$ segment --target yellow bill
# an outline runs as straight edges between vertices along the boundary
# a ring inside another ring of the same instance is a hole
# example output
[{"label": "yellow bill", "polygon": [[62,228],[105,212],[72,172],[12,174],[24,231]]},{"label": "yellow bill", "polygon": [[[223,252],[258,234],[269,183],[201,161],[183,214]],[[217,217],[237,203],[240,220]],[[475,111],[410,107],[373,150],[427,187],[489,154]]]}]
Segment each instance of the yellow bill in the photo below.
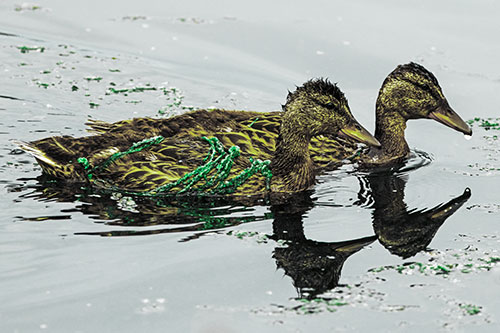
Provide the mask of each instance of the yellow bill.
[{"label": "yellow bill", "polygon": [[339,131],[339,135],[342,137],[346,137],[360,143],[363,143],[371,146],[380,147],[381,145],[379,141],[373,136],[363,127],[357,122],[353,120],[353,122]]},{"label": "yellow bill", "polygon": [[437,109],[429,114],[428,118],[433,119],[449,127],[454,129],[467,135],[472,135],[472,130],[450,106],[446,101],[442,106]]}]

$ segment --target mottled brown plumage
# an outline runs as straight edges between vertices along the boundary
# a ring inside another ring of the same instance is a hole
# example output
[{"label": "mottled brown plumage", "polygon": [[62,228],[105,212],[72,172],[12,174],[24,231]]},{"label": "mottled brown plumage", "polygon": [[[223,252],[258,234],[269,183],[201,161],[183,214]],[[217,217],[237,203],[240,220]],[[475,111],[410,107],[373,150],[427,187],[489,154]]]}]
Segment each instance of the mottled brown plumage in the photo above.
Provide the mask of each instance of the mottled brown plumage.
[{"label": "mottled brown plumage", "polygon": [[[443,94],[438,82],[434,75],[422,66],[415,63],[400,65],[386,77],[380,89],[376,104],[376,125],[375,136],[380,143],[381,147],[370,147],[354,158],[349,158],[356,152],[356,147],[350,143],[341,143],[331,137],[311,141],[311,158],[320,166],[327,167],[329,163],[335,165],[338,161],[348,158],[353,161],[358,162],[361,168],[371,168],[381,166],[386,166],[400,163],[409,157],[410,150],[404,134],[407,121],[413,119],[433,119],[465,134],[471,135],[472,131],[466,123],[452,110]],[[325,156],[325,152],[334,152],[332,157]]]},{"label": "mottled brown plumage", "polygon": [[[312,137],[329,134],[335,137],[342,131],[358,140],[373,144],[379,143],[358,124],[351,114],[347,101],[341,91],[327,80],[310,80],[289,95],[282,112],[269,113],[217,110],[198,110],[167,119],[138,118],[111,124],[97,121],[89,122],[92,130],[101,134],[83,138],[61,137],[52,137],[29,143],[20,143],[21,147],[34,155],[46,174],[71,181],[87,181],[88,175],[78,158],[85,158],[91,167],[100,166],[116,153],[125,151],[138,141],[157,136],[165,137],[163,141],[146,149],[126,155],[93,172],[91,181],[97,186],[124,191],[146,192],[173,182],[202,165],[209,148],[202,136],[218,138],[226,150],[233,146],[240,146],[241,156],[235,159],[228,181],[251,165],[250,158],[269,159],[273,175],[270,188],[271,192],[284,193],[303,191],[314,184],[315,168],[309,154],[309,144]],[[251,195],[265,192],[265,178],[260,175],[255,175],[237,189],[236,195]],[[192,191],[203,190],[198,184],[193,184]],[[258,117],[258,125],[253,125]],[[215,169],[209,176],[215,175]]]},{"label": "mottled brown plumage", "polygon": [[471,135],[472,131],[466,123],[452,110],[443,94],[438,82],[434,75],[422,66],[415,63],[398,66],[384,81],[380,89],[376,104],[376,125],[375,136],[382,144],[380,148],[372,149],[364,156],[360,160],[365,166],[391,164],[400,162],[409,156],[410,151],[404,136],[407,120],[414,119],[433,119],[463,133]]},{"label": "mottled brown plumage", "polygon": [[[404,135],[407,121],[411,119],[434,119],[456,130],[469,135],[472,133],[467,124],[452,110],[443,94],[438,82],[434,75],[422,66],[415,63],[400,65],[386,77],[380,89],[376,104],[376,126],[375,137],[382,143],[380,148],[370,147],[359,154],[357,145],[330,135],[312,137],[310,141],[310,156],[316,168],[325,169],[332,169],[341,165],[347,160],[358,162],[361,168],[369,168],[400,163],[408,158],[410,150]],[[226,114],[220,117],[218,122],[201,121],[196,124],[208,133],[215,133],[225,128],[235,131],[240,131],[251,125],[253,129],[263,131],[270,144],[276,139],[281,121],[282,112],[257,113],[245,112],[232,115]],[[126,121],[113,124],[105,124],[98,122],[88,124],[95,130],[103,132],[119,130],[123,127],[138,125]],[[297,92],[307,91],[307,84],[297,89]],[[324,85],[317,89],[327,91],[328,87]]]}]

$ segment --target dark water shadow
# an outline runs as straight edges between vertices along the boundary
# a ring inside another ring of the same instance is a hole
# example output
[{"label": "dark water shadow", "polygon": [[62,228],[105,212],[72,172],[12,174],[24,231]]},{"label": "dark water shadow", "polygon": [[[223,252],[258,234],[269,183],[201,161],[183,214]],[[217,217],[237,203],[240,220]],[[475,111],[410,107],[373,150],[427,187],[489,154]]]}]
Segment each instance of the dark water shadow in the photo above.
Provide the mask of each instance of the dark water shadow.
[{"label": "dark water shadow", "polygon": [[278,269],[282,269],[287,276],[291,277],[299,298],[313,298],[320,294],[332,289],[338,286],[341,273],[344,263],[348,258],[377,239],[375,235],[356,239],[337,242],[321,242],[305,238],[303,223],[303,217],[314,205],[309,195],[297,195],[292,201],[282,205],[278,205],[271,208],[274,216],[273,225],[273,234],[268,237],[282,244],[274,248],[273,255]]},{"label": "dark water shadow", "polygon": [[19,179],[24,182],[36,182],[31,185],[11,185],[7,187],[9,192],[21,192],[17,200],[25,200],[30,199],[42,202],[66,202],[75,204],[74,208],[61,210],[62,215],[46,216],[17,216],[17,220],[29,222],[41,222],[51,220],[71,219],[72,215],[76,213],[84,214],[99,224],[109,226],[111,230],[101,231],[77,232],[74,235],[83,235],[109,237],[151,235],[156,234],[190,232],[199,232],[182,240],[187,240],[199,238],[206,232],[212,232],[229,227],[251,222],[264,220],[272,218],[271,212],[257,213],[255,206],[249,207],[225,198],[187,197],[180,198],[172,197],[162,197],[154,198],[125,196],[119,193],[103,192],[80,185],[69,186],[67,184],[42,176],[35,179]]},{"label": "dark water shadow", "polygon": [[[108,237],[150,235],[154,234],[188,232],[203,232],[214,231],[248,222],[260,221],[273,218],[273,211],[269,212],[270,203],[266,199],[250,204],[244,201],[234,201],[225,197],[159,197],[155,198],[135,196],[121,193],[90,188],[83,184],[70,184],[51,179],[43,175],[35,179],[19,179],[27,185],[11,184],[7,189],[12,192],[21,192],[18,200],[32,199],[43,202],[63,202],[74,203],[74,207],[70,209],[62,209],[60,215],[22,216],[15,216],[18,220],[30,222],[71,219],[73,214],[78,213],[84,214],[97,223],[112,227],[108,230],[75,232],[76,235],[92,235]],[[417,157],[409,160],[414,162],[404,164],[425,165],[426,159],[416,153]],[[194,235],[185,239],[188,240],[198,238],[202,235]],[[328,205],[339,208],[343,206],[333,203]],[[325,206],[324,203],[317,202],[318,205]],[[303,195],[311,195],[311,191]],[[256,209],[257,205],[264,209]],[[295,200],[292,195],[291,201]]]},{"label": "dark water shadow", "polygon": [[76,204],[75,208],[61,210],[61,216],[18,217],[21,221],[40,222],[52,219],[70,219],[73,213],[82,213],[102,224],[113,228],[107,231],[76,232],[81,235],[108,237],[148,235],[167,233],[189,233],[180,242],[196,239],[208,233],[225,233],[225,229],[245,223],[272,219],[273,233],[267,237],[276,243],[272,256],[278,268],[291,278],[300,298],[314,298],[338,286],[343,266],[347,259],[376,240],[392,254],[406,258],[426,250],[441,225],[471,197],[471,190],[467,187],[462,194],[447,202],[439,204],[432,208],[410,209],[404,201],[408,173],[395,173],[391,170],[380,171],[369,174],[359,174],[360,188],[358,199],[354,204],[372,210],[372,223],[374,235],[354,239],[332,242],[318,241],[306,238],[303,222],[305,216],[317,203],[311,196],[314,192],[305,192],[291,196],[283,203],[270,205],[270,212],[256,214],[255,208],[243,206],[226,199],[213,200],[208,198],[172,199],[131,198],[117,194],[99,193],[88,188],[63,186],[55,181],[39,178],[35,184],[25,187],[10,186],[10,191],[20,192],[19,200],[32,199],[44,202],[71,202]]},{"label": "dark water shadow", "polygon": [[274,216],[273,233],[269,238],[279,241],[284,241],[284,246],[277,246],[273,253],[277,268],[282,269],[287,276],[291,277],[299,298],[311,299],[321,297],[321,294],[338,286],[343,266],[348,258],[376,240],[392,254],[405,259],[413,256],[420,252],[428,250],[428,246],[439,229],[447,219],[463,206],[471,196],[471,190],[467,187],[462,194],[445,203],[441,203],[432,208],[410,209],[404,201],[404,196],[407,179],[407,173],[395,173],[391,170],[359,176],[361,186],[356,205],[364,206],[372,210],[372,224],[375,235],[337,242],[320,242],[306,238],[303,226],[303,218],[314,205],[309,196],[296,196],[295,200],[283,205],[270,207]]},{"label": "dark water shadow", "polygon": [[381,244],[391,253],[405,259],[413,256],[422,251],[426,250],[438,230],[446,220],[468,201],[472,194],[470,188],[465,188],[464,192],[447,202],[441,203],[431,208],[416,209],[408,207],[404,201],[405,191],[408,175],[404,173],[380,172],[371,174],[359,178],[362,190],[359,194],[357,204],[367,206],[373,209],[372,216],[373,229]]},{"label": "dark water shadow", "polygon": [[13,37],[18,37],[20,36],[10,33],[4,32],[0,32],[0,36]]},{"label": "dark water shadow", "polygon": [[22,101],[24,100],[16,97],[5,95],[0,95],[0,98],[5,99],[20,101]]}]

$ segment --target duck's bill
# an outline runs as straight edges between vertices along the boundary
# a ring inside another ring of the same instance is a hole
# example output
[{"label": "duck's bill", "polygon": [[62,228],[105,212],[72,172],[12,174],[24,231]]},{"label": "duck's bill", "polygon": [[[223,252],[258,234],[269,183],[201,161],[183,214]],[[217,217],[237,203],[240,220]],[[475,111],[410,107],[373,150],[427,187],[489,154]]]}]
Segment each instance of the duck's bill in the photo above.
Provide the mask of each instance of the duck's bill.
[{"label": "duck's bill", "polygon": [[454,129],[467,135],[472,135],[472,131],[470,127],[462,119],[447,103],[442,104],[444,105],[429,114],[428,118],[433,119],[449,127]]},{"label": "duck's bill", "polygon": [[381,145],[379,141],[357,122],[353,121],[351,124],[343,128],[338,132],[339,136],[348,138],[357,142],[366,144],[371,146],[380,147]]},{"label": "duck's bill", "polygon": [[438,206],[432,209],[427,213],[429,217],[433,220],[440,220],[444,221],[447,218],[455,213],[471,196],[471,190],[468,188],[466,188],[463,194],[453,199],[447,203]]},{"label": "duck's bill", "polygon": [[333,243],[331,244],[335,249],[337,252],[341,252],[350,253],[352,254],[360,250],[364,247],[374,242],[377,238],[377,236],[367,236],[369,237],[365,237],[353,240],[346,241]]}]

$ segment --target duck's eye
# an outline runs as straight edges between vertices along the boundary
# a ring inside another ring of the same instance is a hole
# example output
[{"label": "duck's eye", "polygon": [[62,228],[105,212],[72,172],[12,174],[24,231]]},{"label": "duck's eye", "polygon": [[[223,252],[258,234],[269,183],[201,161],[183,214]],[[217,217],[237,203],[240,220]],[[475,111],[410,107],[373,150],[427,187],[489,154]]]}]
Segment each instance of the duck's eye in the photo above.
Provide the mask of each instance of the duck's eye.
[{"label": "duck's eye", "polygon": [[323,106],[327,108],[332,109],[336,107],[335,103],[330,101],[331,102],[323,103]]}]

